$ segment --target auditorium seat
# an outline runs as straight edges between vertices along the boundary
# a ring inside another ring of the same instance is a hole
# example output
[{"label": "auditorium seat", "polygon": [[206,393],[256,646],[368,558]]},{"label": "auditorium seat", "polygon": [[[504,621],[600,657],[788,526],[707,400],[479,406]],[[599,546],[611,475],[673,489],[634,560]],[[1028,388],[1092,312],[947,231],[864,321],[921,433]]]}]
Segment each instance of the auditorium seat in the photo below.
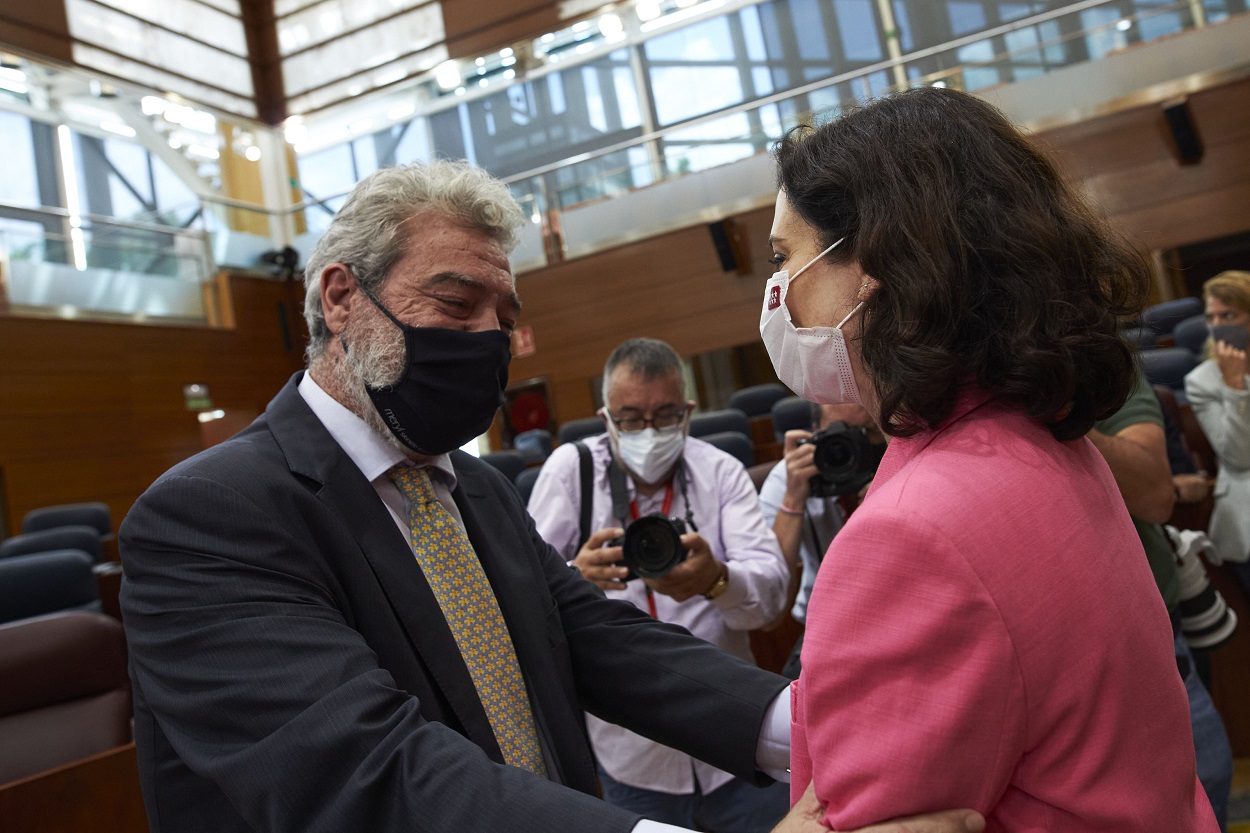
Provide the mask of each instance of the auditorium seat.
[{"label": "auditorium seat", "polygon": [[0,626],[0,724],[0,785],[127,744],[131,739],[131,697],[123,629],[117,621],[97,613],[73,612],[28,619]]},{"label": "auditorium seat", "polygon": [[1196,297],[1189,296],[1160,303],[1147,308],[1142,313],[1142,325],[1149,328],[1158,336],[1163,336],[1172,333],[1174,327],[1182,321],[1195,315],[1201,314],[1204,310],[1203,301]]},{"label": "auditorium seat", "polygon": [[27,512],[22,521],[22,533],[41,531],[61,526],[84,525],[94,527],[103,539],[112,536],[111,514],[108,505],[102,502],[85,502],[81,503],[58,505],[39,508]]},{"label": "auditorium seat", "polygon": [[1184,376],[1200,363],[1197,355],[1189,349],[1177,346],[1142,350],[1139,356],[1143,373],[1152,385],[1164,385],[1172,389],[1179,404],[1188,404],[1184,392]]},{"label": "auditorium seat", "polygon": [[1144,326],[1127,328],[1124,332],[1124,337],[1130,342],[1135,345],[1140,349],[1152,348],[1157,345],[1159,336],[1151,328]]},{"label": "auditorium seat", "polygon": [[480,459],[498,470],[511,482],[526,468],[527,464],[525,459],[520,452],[513,450],[503,450],[482,455]]},{"label": "auditorium seat", "polygon": [[778,401],[772,408],[772,415],[775,433],[778,443],[783,442],[785,432],[791,430],[810,430],[813,422],[813,404],[795,395]]},{"label": "auditorium seat", "polygon": [[531,467],[524,470],[516,476],[514,483],[523,503],[527,505],[536,481],[541,471],[541,467]]},{"label": "auditorium seat", "polygon": [[727,431],[740,433],[749,440],[751,436],[751,429],[749,419],[744,412],[735,408],[723,409],[699,412],[691,416],[689,423],[689,436],[702,437]]},{"label": "auditorium seat", "polygon": [[746,468],[756,465],[754,450],[750,437],[737,431],[724,431],[704,435],[698,438],[706,442],[738,459]]},{"label": "auditorium seat", "polygon": [[1185,319],[1177,324],[1172,331],[1173,339],[1178,347],[1183,347],[1190,350],[1198,356],[1202,355],[1208,335],[1208,329],[1204,314],[1198,314]]},{"label": "auditorium seat", "polygon": [[749,387],[741,389],[732,394],[728,403],[728,408],[741,410],[750,418],[769,415],[774,403],[791,395],[790,390],[780,383],[768,383]]},{"label": "auditorium seat", "polygon": [[59,550],[79,550],[88,555],[94,564],[99,564],[104,560],[103,549],[99,534],[96,528],[80,524],[53,528],[20,534],[0,542],[0,559],[22,555]]},{"label": "auditorium seat", "polygon": [[596,416],[564,422],[558,427],[557,436],[561,443],[573,442],[603,433],[606,429],[603,420]]},{"label": "auditorium seat", "polygon": [[0,623],[29,618],[55,612],[78,609],[99,612],[101,608],[100,592],[90,557],[79,550],[59,550],[0,559]]},{"label": "auditorium seat", "polygon": [[513,441],[513,446],[525,459],[527,464],[539,463],[545,460],[551,453],[553,449],[553,439],[551,433],[544,429],[534,429],[517,434]]}]

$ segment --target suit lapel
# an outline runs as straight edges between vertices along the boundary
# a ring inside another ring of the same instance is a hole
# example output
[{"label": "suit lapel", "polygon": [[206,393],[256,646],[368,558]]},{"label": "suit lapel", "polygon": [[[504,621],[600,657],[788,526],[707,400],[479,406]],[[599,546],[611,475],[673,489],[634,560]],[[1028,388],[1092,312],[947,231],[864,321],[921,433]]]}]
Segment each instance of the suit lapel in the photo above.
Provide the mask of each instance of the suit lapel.
[{"label": "suit lapel", "polygon": [[339,518],[357,544],[408,638],[467,735],[495,761],[504,760],[470,676],[432,590],[425,579],[406,540],[372,486],[316,418],[296,389],[301,374],[297,374],[269,406],[270,427],[287,457],[292,472],[321,484],[316,497]]}]

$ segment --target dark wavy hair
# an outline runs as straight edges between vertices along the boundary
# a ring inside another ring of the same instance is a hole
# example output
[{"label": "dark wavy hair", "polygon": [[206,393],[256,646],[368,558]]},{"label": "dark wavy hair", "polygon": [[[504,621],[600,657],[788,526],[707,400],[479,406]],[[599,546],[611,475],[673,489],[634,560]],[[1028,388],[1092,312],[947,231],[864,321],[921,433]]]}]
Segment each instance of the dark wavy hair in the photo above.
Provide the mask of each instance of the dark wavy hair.
[{"label": "dark wavy hair", "polygon": [[823,248],[842,236],[846,242],[825,256],[833,262],[856,262],[881,285],[865,306],[859,349],[878,395],[882,430],[903,437],[940,424],[950,415],[962,387],[972,384],[996,394],[1046,423],[1058,440],[1075,439],[1123,405],[1134,383],[1135,351],[1120,337],[1120,320],[1137,315],[1145,300],[1151,274],[1143,256],[1106,226],[1060,176],[1053,163],[994,107],[972,96],[948,89],[918,88],[867,103],[822,126],[794,128],[776,146],[780,186],[792,208],[817,231]]}]

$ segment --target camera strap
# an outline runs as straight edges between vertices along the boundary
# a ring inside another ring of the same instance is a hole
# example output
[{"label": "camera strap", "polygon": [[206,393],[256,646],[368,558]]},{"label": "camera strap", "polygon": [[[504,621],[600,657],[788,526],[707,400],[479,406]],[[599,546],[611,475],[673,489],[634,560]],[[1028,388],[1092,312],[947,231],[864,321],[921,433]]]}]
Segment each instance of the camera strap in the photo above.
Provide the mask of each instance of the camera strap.
[{"label": "camera strap", "polygon": [[579,547],[585,544],[591,534],[592,509],[593,497],[593,460],[589,447],[579,439],[575,444],[579,457],[580,497],[579,530],[580,535]]}]

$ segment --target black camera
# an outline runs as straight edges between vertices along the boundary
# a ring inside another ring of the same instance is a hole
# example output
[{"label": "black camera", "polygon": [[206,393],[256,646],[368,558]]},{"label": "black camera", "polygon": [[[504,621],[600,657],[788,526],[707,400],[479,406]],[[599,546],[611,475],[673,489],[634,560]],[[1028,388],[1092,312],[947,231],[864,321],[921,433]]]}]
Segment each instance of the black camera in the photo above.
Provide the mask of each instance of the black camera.
[{"label": "black camera", "polygon": [[622,562],[629,570],[626,581],[638,578],[657,578],[665,575],[687,558],[688,550],[680,543],[680,536],[687,531],[687,524],[680,518],[668,518],[658,513],[637,518],[627,527],[623,536],[608,541],[604,546],[621,546],[623,550]]},{"label": "black camera", "polygon": [[871,481],[876,472],[885,450],[885,445],[870,443],[866,429],[839,421],[816,433],[809,439],[802,440],[798,443],[815,445],[814,461],[819,473],[810,480],[810,489],[812,497],[833,497],[857,492]]}]

